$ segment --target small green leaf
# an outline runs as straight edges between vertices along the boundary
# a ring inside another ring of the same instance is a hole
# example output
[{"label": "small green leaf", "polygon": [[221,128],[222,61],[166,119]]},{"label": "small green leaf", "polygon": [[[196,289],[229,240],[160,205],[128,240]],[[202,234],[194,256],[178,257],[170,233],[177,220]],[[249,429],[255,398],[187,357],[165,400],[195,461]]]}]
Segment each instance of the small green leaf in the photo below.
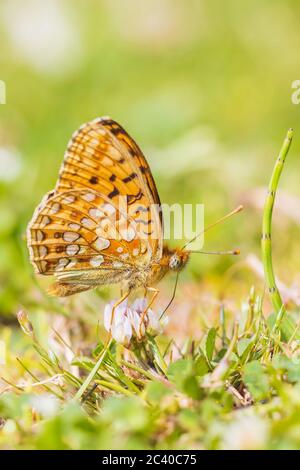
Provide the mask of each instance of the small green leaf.
[{"label": "small green leaf", "polygon": [[206,341],[206,354],[209,361],[213,360],[212,359],[213,354],[215,346],[216,333],[216,329],[215,328],[211,328],[208,333]]},{"label": "small green leaf", "polygon": [[197,431],[199,424],[199,418],[198,413],[194,411],[189,409],[183,409],[179,414],[178,418],[181,425],[183,427],[188,431]]},{"label": "small green leaf", "polygon": [[206,356],[200,355],[195,361],[195,366],[196,372],[198,376],[204,376],[209,370],[209,366],[205,357]]},{"label": "small green leaf", "polygon": [[276,355],[273,359],[272,363],[275,368],[276,369],[280,369],[285,372],[287,372],[287,380],[293,383],[298,382],[300,381],[300,364],[299,360],[291,359],[285,356],[281,355]]},{"label": "small green leaf", "polygon": [[247,350],[248,346],[252,344],[253,340],[250,338],[242,338],[237,344],[237,350],[239,357],[242,357],[245,351]]},{"label": "small green leaf", "polygon": [[196,378],[197,374],[196,368],[192,360],[181,359],[173,363],[169,367],[168,372],[168,376],[171,381],[177,386],[180,391],[195,399],[199,399],[201,396],[201,390]]},{"label": "small green leaf", "polygon": [[193,364],[192,360],[184,359],[180,359],[176,361],[172,363],[171,363],[168,369],[168,375],[169,379],[176,383],[177,381],[181,381],[183,377],[191,374],[193,369]]},{"label": "small green leaf", "polygon": [[[299,340],[300,338],[300,330],[297,330],[297,325],[295,321],[291,315],[287,312],[286,312],[280,322],[279,327],[282,337],[284,341],[288,342],[293,335],[294,339]],[[272,331],[275,326],[277,315],[278,314],[273,313],[267,318],[267,323],[271,331]]]},{"label": "small green leaf", "polygon": [[252,396],[257,400],[261,400],[269,396],[269,383],[267,375],[266,375],[262,366],[258,361],[253,361],[246,364],[244,368],[244,373],[243,377],[244,381]]},{"label": "small green leaf", "polygon": [[152,402],[157,403],[161,402],[161,400],[171,392],[170,388],[168,388],[163,384],[159,382],[154,382],[154,381],[148,383],[146,389],[146,395],[148,399]]},{"label": "small green leaf", "polygon": [[110,427],[112,424],[116,430],[129,432],[130,431],[142,431],[147,424],[147,409],[144,408],[141,401],[135,397],[126,398],[114,397],[110,397],[103,403],[102,414],[103,421],[107,423]]}]

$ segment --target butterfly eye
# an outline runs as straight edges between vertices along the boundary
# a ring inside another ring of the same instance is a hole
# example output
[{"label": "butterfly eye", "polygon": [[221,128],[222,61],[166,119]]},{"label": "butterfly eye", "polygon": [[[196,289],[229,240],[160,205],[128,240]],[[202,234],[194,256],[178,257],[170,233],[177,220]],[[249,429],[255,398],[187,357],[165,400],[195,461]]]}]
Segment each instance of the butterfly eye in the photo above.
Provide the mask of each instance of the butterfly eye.
[{"label": "butterfly eye", "polygon": [[169,261],[169,268],[175,270],[179,268],[181,264],[181,261],[178,255],[176,254],[174,255],[172,255]]}]

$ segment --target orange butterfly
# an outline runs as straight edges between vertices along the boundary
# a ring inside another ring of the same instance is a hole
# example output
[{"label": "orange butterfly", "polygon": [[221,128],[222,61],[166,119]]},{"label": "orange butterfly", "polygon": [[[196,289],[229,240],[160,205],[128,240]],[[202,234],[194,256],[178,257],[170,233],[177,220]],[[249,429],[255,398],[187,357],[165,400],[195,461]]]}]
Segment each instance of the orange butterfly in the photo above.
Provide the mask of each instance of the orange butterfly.
[{"label": "orange butterfly", "polygon": [[[57,281],[51,286],[50,293],[57,296],[67,296],[100,286],[121,283],[125,292],[118,304],[127,297],[132,290],[142,287],[154,293],[148,309],[159,291],[151,287],[169,271],[179,271],[186,265],[191,251],[183,249],[171,249],[163,243],[163,223],[159,196],[148,164],[141,150],[134,141],[118,123],[109,118],[102,117],[83,125],[73,135],[68,145],[55,189],[46,195],[35,212],[27,230],[27,238],[31,261],[37,273],[45,275],[54,275]],[[125,196],[127,204],[126,213],[123,209]]]},{"label": "orange butterfly", "polygon": [[[168,270],[180,271],[188,260],[189,252],[181,250],[172,250],[163,245],[163,223],[158,193],[148,164],[139,147],[120,125],[109,118],[98,118],[82,126],[74,133],[66,151],[56,188],[45,196],[35,212],[27,230],[27,238],[31,261],[37,273],[45,275],[54,275],[57,280],[49,291],[56,296],[67,296],[99,286],[122,282],[125,292],[122,301],[133,290],[139,287],[149,288],[164,276]],[[125,196],[127,201],[127,214],[123,213],[120,207]]]}]

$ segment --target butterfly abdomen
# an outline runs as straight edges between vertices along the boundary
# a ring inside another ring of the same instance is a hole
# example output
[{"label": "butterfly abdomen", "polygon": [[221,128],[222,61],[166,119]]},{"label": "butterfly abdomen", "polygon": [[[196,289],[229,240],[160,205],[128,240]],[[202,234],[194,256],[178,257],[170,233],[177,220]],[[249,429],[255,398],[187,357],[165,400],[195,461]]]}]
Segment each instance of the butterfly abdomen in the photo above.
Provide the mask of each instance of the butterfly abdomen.
[{"label": "butterfly abdomen", "polygon": [[47,291],[47,293],[51,296],[61,297],[65,297],[78,293],[91,289],[91,285],[72,284],[57,282],[56,282],[51,285]]}]

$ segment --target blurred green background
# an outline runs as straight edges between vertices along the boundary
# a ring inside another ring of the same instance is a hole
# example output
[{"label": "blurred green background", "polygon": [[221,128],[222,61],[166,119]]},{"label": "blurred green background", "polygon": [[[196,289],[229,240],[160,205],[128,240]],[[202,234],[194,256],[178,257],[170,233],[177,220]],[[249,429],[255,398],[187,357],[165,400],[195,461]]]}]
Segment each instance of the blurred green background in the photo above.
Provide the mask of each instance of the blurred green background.
[{"label": "blurred green background", "polygon": [[[39,304],[40,299],[27,254],[25,239],[26,226],[43,195],[54,187],[66,145],[73,131],[82,123],[102,115],[109,115],[121,123],[138,142],[149,160],[163,203],[204,202],[206,222],[213,221],[240,203],[245,204],[245,212],[206,235],[205,249],[226,249],[240,246],[242,254],[238,261],[219,257],[196,257],[184,274],[182,283],[210,281],[219,294],[228,287],[239,298],[249,290],[249,283],[262,283],[259,272],[260,239],[261,211],[264,193],[262,189],[268,182],[276,155],[288,127],[295,127],[295,137],[281,183],[281,189],[276,210],[274,241],[277,269],[283,281],[289,286],[297,282],[299,267],[299,197],[300,107],[292,103],[292,82],[300,78],[299,63],[300,40],[299,25],[300,3],[295,0],[255,0],[249,1],[181,0],[101,0],[0,0],[0,79],[6,82],[7,103],[0,106],[0,314],[8,318],[21,306],[32,309]],[[223,285],[229,268],[236,283]]]}]

